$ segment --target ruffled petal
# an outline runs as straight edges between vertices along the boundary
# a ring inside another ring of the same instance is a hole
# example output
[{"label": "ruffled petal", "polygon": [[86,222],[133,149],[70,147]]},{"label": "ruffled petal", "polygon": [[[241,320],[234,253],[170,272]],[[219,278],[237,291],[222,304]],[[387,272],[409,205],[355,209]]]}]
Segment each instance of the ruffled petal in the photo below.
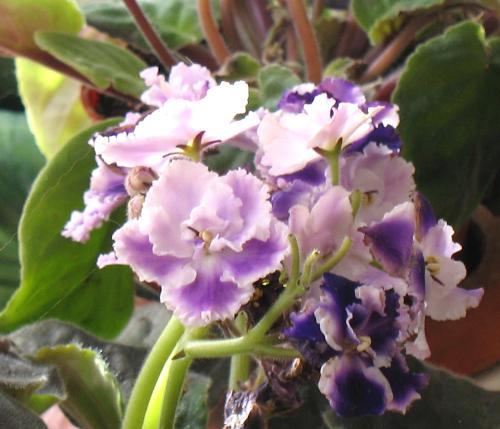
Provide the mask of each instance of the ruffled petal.
[{"label": "ruffled petal", "polygon": [[367,227],[359,228],[365,235],[365,242],[369,246],[374,257],[384,268],[387,272],[393,275],[403,275],[407,269],[413,250],[413,237],[415,229],[414,212],[413,204],[409,203],[405,203],[397,206],[390,212],[384,216],[383,220]]},{"label": "ruffled petal", "polygon": [[336,357],[325,363],[321,369],[321,375],[319,383],[319,388],[329,401],[332,408],[342,417],[353,417],[367,415],[378,415],[383,414],[387,406],[392,401],[393,397],[389,383],[380,370],[356,356],[344,356]]},{"label": "ruffled petal", "polygon": [[185,325],[190,327],[205,326],[213,322],[233,317],[242,305],[246,304],[253,294],[253,286],[239,287],[235,282],[228,280],[222,280],[223,275],[218,258],[204,255],[198,255],[193,262],[196,277],[190,283],[175,287],[162,288],[161,299]]},{"label": "ruffled petal", "polygon": [[426,386],[429,380],[428,376],[422,373],[414,373],[410,372],[402,355],[396,355],[393,359],[391,365],[385,368],[381,368],[382,373],[388,381],[392,391],[393,397],[392,401],[388,404],[387,409],[397,411],[404,414],[412,403],[416,400],[420,398],[420,393]]},{"label": "ruffled petal", "polygon": [[[158,283],[162,287],[170,287],[173,285],[181,285],[192,281],[195,275],[194,271],[189,265],[189,260],[170,256],[158,256],[153,252],[153,248],[146,235],[140,232],[139,220],[130,220],[113,234],[115,259],[114,264],[120,264],[129,265],[137,275],[141,281]],[[109,265],[112,261],[109,255],[100,260],[100,266]]]}]

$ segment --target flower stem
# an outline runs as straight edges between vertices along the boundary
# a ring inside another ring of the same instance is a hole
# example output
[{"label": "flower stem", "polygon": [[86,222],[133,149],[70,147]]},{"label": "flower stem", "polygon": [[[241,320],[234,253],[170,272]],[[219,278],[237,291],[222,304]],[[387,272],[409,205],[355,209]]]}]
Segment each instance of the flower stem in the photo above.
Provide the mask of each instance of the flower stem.
[{"label": "flower stem", "polygon": [[123,0],[127,8],[133,17],[139,29],[150,46],[156,54],[161,63],[167,68],[173,66],[176,62],[172,55],[170,53],[167,47],[159,36],[138,4],[135,0]]},{"label": "flower stem", "polygon": [[313,27],[307,15],[307,12],[303,0],[286,0],[295,30],[301,43],[304,57],[304,62],[306,65],[306,76],[308,80],[314,83],[319,83],[322,76],[322,70],[321,57],[318,44]]},{"label": "flower stem", "polygon": [[318,280],[323,274],[332,270],[344,257],[350,249],[352,244],[352,240],[348,237],[345,237],[342,243],[337,252],[333,255],[316,270],[311,276],[311,282]]},{"label": "flower stem", "polygon": [[[250,368],[250,356],[247,354],[240,354],[234,355],[231,359],[229,383],[229,387],[232,391],[236,391],[240,390],[240,384],[244,382],[248,379]],[[247,318],[245,312],[240,312],[236,318],[235,322],[235,326],[241,335],[247,333]]]},{"label": "flower stem", "polygon": [[197,0],[198,16],[208,44],[217,61],[221,66],[230,54],[230,53],[223,38],[220,33],[216,22],[212,12],[210,0]]},{"label": "flower stem", "polygon": [[184,332],[184,328],[180,321],[172,316],[164,330],[149,354],[136,381],[130,397],[123,422],[122,429],[136,429],[142,426],[144,415],[148,406],[150,397],[163,366],[172,352],[176,344]]},{"label": "flower stem", "polygon": [[173,426],[177,405],[180,397],[186,374],[191,364],[193,359],[189,357],[185,357],[181,359],[173,359],[173,356],[182,349],[183,345],[190,339],[194,339],[203,336],[206,331],[205,327],[186,331],[167,360],[156,383],[147,408],[142,427],[144,429],[156,428],[161,429],[171,429]]}]

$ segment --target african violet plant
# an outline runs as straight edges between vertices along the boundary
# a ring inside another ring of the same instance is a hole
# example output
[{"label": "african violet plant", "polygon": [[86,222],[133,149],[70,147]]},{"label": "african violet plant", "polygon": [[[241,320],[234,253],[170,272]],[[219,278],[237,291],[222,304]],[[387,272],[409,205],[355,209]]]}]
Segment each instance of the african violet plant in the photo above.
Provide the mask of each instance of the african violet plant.
[{"label": "african violet plant", "polygon": [[[458,287],[466,275],[465,265],[452,257],[462,248],[453,239],[453,225],[459,227],[483,199],[495,211],[499,150],[493,143],[498,135],[498,38],[484,36],[498,30],[494,4],[474,2],[371,2],[237,1],[95,1],[76,3],[70,0],[2,0],[0,8],[11,24],[0,30],[1,50],[16,57],[17,80],[33,134],[48,161],[31,188],[19,226],[21,283],[0,315],[0,330],[7,333],[0,354],[6,373],[0,377],[2,417],[9,427],[43,427],[43,423],[19,404],[39,414],[57,402],[78,428],[230,428],[308,426],[329,428],[400,424],[396,412],[408,427],[420,427],[436,415],[454,425],[457,419],[486,428],[500,421],[492,401],[464,382],[447,381],[450,398],[462,391],[484,414],[450,416],[441,396],[433,394],[433,372],[415,362],[431,355],[425,333],[425,319],[455,320],[480,303],[484,290]],[[135,317],[120,335],[131,314],[134,287],[138,295],[161,302],[163,306],[149,305],[147,321],[161,332],[145,341],[144,316]],[[51,318],[70,322],[112,343],[100,340]],[[43,12],[36,21],[31,18],[35,9]],[[216,363],[230,361],[228,372]]]}]

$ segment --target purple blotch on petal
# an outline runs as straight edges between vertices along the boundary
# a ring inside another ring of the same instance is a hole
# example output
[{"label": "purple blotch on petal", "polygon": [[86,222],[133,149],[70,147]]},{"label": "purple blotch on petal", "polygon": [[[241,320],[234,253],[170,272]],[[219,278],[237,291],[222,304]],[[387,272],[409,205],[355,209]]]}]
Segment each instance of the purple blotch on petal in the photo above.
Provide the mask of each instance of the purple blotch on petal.
[{"label": "purple blotch on petal", "polygon": [[414,227],[413,222],[407,219],[391,217],[368,227],[359,228],[365,235],[365,242],[370,248],[373,255],[390,274],[399,275],[404,271],[408,264],[412,255]]},{"label": "purple blotch on petal", "polygon": [[390,386],[379,370],[357,356],[344,356],[340,358],[335,358],[326,363],[322,369],[319,387],[322,392],[329,400],[332,407],[340,417],[353,417],[367,415],[379,415],[384,412],[391,397]]},{"label": "purple blotch on petal", "polygon": [[393,395],[393,399],[387,408],[405,413],[412,402],[420,398],[420,392],[425,388],[429,380],[428,376],[422,373],[414,373],[410,372],[403,357],[400,355],[396,355],[393,359],[390,366],[385,368],[381,368],[381,371],[389,382]]},{"label": "purple blotch on petal", "polygon": [[346,147],[345,152],[347,154],[358,152],[363,152],[363,151],[367,145],[373,142],[377,144],[386,146],[396,154],[400,152],[402,145],[400,137],[396,130],[390,125],[385,126],[380,124],[369,133],[369,134]]},{"label": "purple blotch on petal", "polygon": [[330,98],[334,98],[338,103],[343,102],[358,104],[365,102],[365,98],[360,88],[349,81],[337,78],[326,78],[321,81],[318,87],[321,92],[327,94]]}]

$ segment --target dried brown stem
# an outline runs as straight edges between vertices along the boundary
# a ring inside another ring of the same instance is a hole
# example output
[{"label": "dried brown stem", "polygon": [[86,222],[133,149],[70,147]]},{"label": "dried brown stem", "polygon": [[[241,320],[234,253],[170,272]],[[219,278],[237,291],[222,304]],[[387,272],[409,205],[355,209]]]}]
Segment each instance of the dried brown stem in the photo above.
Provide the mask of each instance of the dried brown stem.
[{"label": "dried brown stem", "polygon": [[319,18],[322,14],[325,6],[325,0],[314,0],[313,7],[313,20],[315,20]]},{"label": "dried brown stem", "polygon": [[157,33],[140,7],[136,1],[137,0],[123,0],[126,6],[133,17],[137,25],[144,37],[155,53],[163,65],[168,69],[176,63],[176,61],[170,53],[167,47]]},{"label": "dried brown stem", "polygon": [[313,27],[307,15],[307,12],[303,0],[287,0],[287,4],[297,36],[301,44],[306,68],[306,76],[309,81],[317,83],[321,80],[322,74],[322,67],[319,46],[314,31]]},{"label": "dried brown stem", "polygon": [[212,52],[219,65],[223,64],[226,59],[230,56],[229,50],[223,38],[220,33],[216,22],[212,12],[211,5],[209,0],[197,0],[198,13],[200,21],[205,37]]},{"label": "dried brown stem", "polygon": [[431,17],[427,16],[419,16],[414,18],[413,18],[407,23],[399,34],[397,34],[381,53],[371,64],[362,76],[360,81],[365,82],[372,80],[381,75],[398,59],[401,54],[412,42],[417,32],[430,21]]}]

